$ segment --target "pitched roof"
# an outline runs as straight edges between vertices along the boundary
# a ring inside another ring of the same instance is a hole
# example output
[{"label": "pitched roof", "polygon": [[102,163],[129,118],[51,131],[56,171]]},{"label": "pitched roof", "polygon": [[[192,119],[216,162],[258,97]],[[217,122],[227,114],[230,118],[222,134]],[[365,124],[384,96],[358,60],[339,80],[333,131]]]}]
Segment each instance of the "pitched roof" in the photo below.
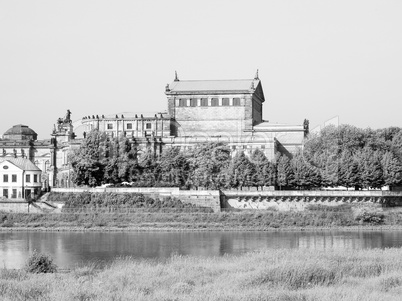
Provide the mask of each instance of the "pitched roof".
[{"label": "pitched roof", "polygon": [[257,87],[261,80],[255,79],[247,79],[245,80],[195,80],[175,81],[170,84],[167,93],[183,93],[188,92],[192,93],[197,92],[218,92],[246,92],[250,93]]},{"label": "pitched roof", "polygon": [[42,171],[36,165],[29,160],[24,158],[18,157],[19,158],[9,157],[0,157],[0,163],[7,161],[22,169],[22,170],[31,171]]}]

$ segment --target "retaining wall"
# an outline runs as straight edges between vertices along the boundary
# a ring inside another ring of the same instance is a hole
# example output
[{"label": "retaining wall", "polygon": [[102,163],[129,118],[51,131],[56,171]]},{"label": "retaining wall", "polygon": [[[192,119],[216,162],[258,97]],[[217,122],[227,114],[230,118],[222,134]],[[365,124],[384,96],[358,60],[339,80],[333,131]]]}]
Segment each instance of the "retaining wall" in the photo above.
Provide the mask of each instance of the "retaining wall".
[{"label": "retaining wall", "polygon": [[252,209],[272,209],[284,211],[291,210],[304,210],[307,205],[320,205],[335,206],[347,203],[359,204],[360,203],[377,203],[383,206],[402,206],[402,192],[382,191],[261,191],[257,192],[239,191],[222,191],[222,208]]},{"label": "retaining wall", "polygon": [[178,199],[184,203],[189,203],[195,205],[199,207],[207,207],[212,208],[215,213],[221,211],[220,195],[220,191],[216,190],[204,190],[200,191],[192,190],[181,190],[178,188],[141,188],[137,187],[111,188],[107,187],[105,188],[53,188],[52,192],[66,193],[70,192],[75,193],[89,192],[96,193],[106,192],[115,193],[140,193],[151,197],[158,198],[162,200],[168,197],[174,197]]},{"label": "retaining wall", "polygon": [[1,200],[0,201],[0,212],[15,213],[38,213],[42,211],[38,209],[31,205],[23,199],[12,199],[14,200],[8,199],[3,199]]}]

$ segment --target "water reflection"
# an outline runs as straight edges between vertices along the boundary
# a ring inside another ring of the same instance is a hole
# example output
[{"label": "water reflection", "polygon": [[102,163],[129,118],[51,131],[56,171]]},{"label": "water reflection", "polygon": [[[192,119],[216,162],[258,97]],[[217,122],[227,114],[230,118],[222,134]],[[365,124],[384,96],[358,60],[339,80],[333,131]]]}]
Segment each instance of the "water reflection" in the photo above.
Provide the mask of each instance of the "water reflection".
[{"label": "water reflection", "polygon": [[262,249],[294,248],[303,249],[317,249],[322,250],[335,248],[350,249],[402,247],[402,231],[314,231],[308,232],[157,232],[135,233],[119,233],[35,232],[0,232],[0,266],[8,268],[21,268],[29,255],[34,250],[50,254],[55,260],[56,264],[62,268],[70,268],[79,264],[87,264],[91,262],[107,263],[118,257],[130,256],[134,258],[163,259],[169,258],[173,254],[203,256],[221,256],[227,254],[239,254],[250,251]]}]

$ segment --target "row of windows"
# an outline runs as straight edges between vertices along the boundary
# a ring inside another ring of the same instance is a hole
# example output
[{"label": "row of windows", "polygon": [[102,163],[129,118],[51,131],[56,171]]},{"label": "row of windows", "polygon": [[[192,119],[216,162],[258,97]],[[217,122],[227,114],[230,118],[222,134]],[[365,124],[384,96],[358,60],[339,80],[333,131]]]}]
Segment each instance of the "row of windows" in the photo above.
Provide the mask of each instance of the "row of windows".
[{"label": "row of windows", "polygon": [[[131,123],[127,123],[126,125],[126,129],[131,130],[133,128],[133,124]],[[113,123],[109,123],[108,125],[107,123],[107,128],[108,130],[112,130],[113,128]],[[152,124],[150,123],[146,123],[146,129],[150,129],[152,128]]]},{"label": "row of windows", "polygon": [[[37,189],[33,189],[35,190],[33,191],[30,189],[25,189],[25,197],[30,197],[32,194],[37,195],[38,191]],[[11,198],[17,198],[17,189],[11,189]],[[9,196],[9,189],[3,189],[3,197],[8,198]],[[19,191],[18,194],[18,198],[21,198],[21,191]]]},{"label": "row of windows", "polygon": [[[11,199],[12,198],[17,198],[17,189],[12,189]],[[3,197],[7,198],[9,197],[8,193],[8,189],[3,189]],[[21,197],[21,195],[18,196]]]},{"label": "row of windows", "polygon": [[[4,183],[8,183],[9,181],[9,175],[5,174],[3,176],[3,181]],[[17,181],[17,175],[13,174],[12,176],[11,174],[11,182],[16,183]],[[29,183],[31,182],[31,175],[25,175],[25,181]],[[38,182],[38,175],[33,175],[33,182],[36,183]]]},{"label": "row of windows", "polygon": [[[201,98],[200,101],[200,105],[201,107],[205,107],[209,106],[208,103],[209,103],[208,98]],[[179,106],[182,107],[188,106],[188,99],[179,98]],[[194,107],[198,106],[198,99],[193,98],[189,100],[189,105],[190,107]],[[210,106],[216,107],[219,106],[219,99],[217,98],[211,98],[211,101]],[[222,106],[230,106],[230,99],[228,98],[222,98]],[[240,106],[240,98],[233,98],[233,102],[232,105],[235,106]]]}]

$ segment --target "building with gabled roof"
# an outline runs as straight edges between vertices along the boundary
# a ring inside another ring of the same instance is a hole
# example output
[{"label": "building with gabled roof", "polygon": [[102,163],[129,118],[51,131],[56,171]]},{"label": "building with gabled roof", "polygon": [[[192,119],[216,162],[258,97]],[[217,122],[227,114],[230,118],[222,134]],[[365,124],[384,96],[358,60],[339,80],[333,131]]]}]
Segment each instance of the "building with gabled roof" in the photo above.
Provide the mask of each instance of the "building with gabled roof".
[{"label": "building with gabled roof", "polygon": [[12,157],[0,157],[0,184],[1,196],[6,199],[27,198],[34,197],[38,195],[42,186],[41,176],[42,172],[35,164],[28,159],[19,157],[18,158]]}]

